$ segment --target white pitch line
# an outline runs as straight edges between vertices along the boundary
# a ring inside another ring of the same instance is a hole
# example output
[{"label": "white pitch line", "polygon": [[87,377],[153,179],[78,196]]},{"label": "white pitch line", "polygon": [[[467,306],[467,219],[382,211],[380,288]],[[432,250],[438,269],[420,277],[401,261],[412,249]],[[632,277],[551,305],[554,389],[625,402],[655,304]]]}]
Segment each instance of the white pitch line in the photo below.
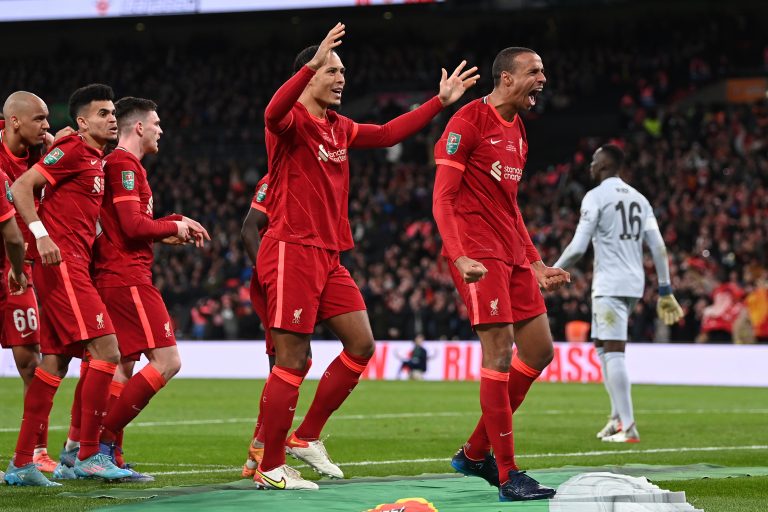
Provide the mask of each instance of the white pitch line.
[{"label": "white pitch line", "polygon": [[[748,445],[746,446],[721,446],[699,447],[665,448],[646,449],[606,450],[579,452],[555,453],[523,454],[516,454],[516,458],[533,458],[578,457],[629,454],[647,454],[677,452],[704,452],[750,450],[763,450],[768,449],[768,445]],[[372,461],[338,462],[339,466],[368,466],[441,462],[448,462],[450,458],[421,458],[415,459]],[[170,475],[236,472],[240,471],[241,467],[233,467],[229,469],[194,470],[159,472],[150,472],[153,476]],[[300,468],[306,468],[306,465],[294,466]],[[151,462],[145,465],[152,466]]]},{"label": "white pitch line", "polygon": [[[454,417],[467,416],[478,416],[479,412],[433,412],[411,413],[392,413],[345,415],[338,415],[333,417],[334,420],[344,421],[357,420],[372,420],[410,418]],[[126,428],[146,428],[176,426],[205,425],[238,424],[243,423],[250,424],[255,423],[256,418],[251,417],[247,418],[229,418],[223,419],[219,418],[192,420],[138,422],[130,423]],[[768,414],[768,409],[755,408],[753,409],[724,409],[720,410],[704,409],[673,409],[635,410],[636,414],[662,415],[667,414]],[[562,415],[585,414],[601,414],[601,411],[581,410],[561,410],[555,409],[540,411],[520,411],[520,415],[526,416],[531,415]],[[69,425],[50,425],[48,431],[60,431],[69,429]],[[0,433],[18,432],[18,427],[0,427]],[[304,416],[296,416],[293,421],[301,421]]]},{"label": "white pitch line", "polygon": [[[132,428],[175,426],[247,423],[252,424],[256,421],[255,416],[250,418],[238,418],[189,420],[169,421],[139,422],[130,423],[126,428]],[[360,415],[342,415],[334,416],[334,420],[368,420],[428,417],[453,417],[479,414],[474,412],[444,412],[426,413],[391,413]],[[56,425],[50,425],[48,431],[55,431],[68,430],[70,426]],[[18,427],[4,427],[0,429],[0,433],[14,432],[18,432]],[[295,416],[293,421],[299,421],[303,420],[303,416]]]}]

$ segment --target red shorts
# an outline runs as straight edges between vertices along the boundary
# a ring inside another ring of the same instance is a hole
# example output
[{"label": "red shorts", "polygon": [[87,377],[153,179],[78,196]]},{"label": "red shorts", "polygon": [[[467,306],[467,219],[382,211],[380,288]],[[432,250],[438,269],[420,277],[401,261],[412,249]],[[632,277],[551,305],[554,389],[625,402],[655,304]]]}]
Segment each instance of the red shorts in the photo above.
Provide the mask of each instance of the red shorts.
[{"label": "red shorts", "polygon": [[467,308],[471,326],[493,323],[514,323],[534,317],[547,312],[543,297],[533,271],[529,265],[518,266],[509,264],[497,259],[478,259],[488,270],[486,276],[476,283],[466,284],[453,263],[449,263],[454,282]]},{"label": "red shorts", "polygon": [[[2,331],[0,335],[0,346],[7,348],[14,346],[21,346],[36,345],[40,343],[39,313],[36,295],[32,286],[31,265],[25,263],[24,270],[29,278],[29,285],[24,293],[20,295],[11,295],[7,288],[4,290],[5,294],[2,305]],[[0,280],[0,286],[7,287],[7,278]],[[7,277],[7,268],[5,274]]]},{"label": "red shorts", "polygon": [[32,286],[33,279],[31,274],[32,268],[30,264],[25,262],[24,271],[28,277],[28,287],[22,295],[11,295],[7,288],[7,277],[10,263],[6,257],[5,269],[0,284],[3,288],[1,311],[2,328],[0,334],[0,347],[7,348],[14,346],[36,345],[40,343],[39,313],[36,295]]},{"label": "red shorts", "polygon": [[265,331],[266,353],[269,356],[275,356],[275,350],[273,341],[271,336],[271,332],[266,323],[267,307],[266,298],[262,288],[259,283],[255,270],[251,280],[250,293],[250,297],[253,309],[259,318]]},{"label": "red shorts", "polygon": [[35,285],[40,299],[41,325],[41,353],[46,354],[57,354],[81,357],[84,346],[79,342],[115,333],[109,314],[93,284],[87,266],[63,262],[57,266],[46,266],[37,261],[33,270]]},{"label": "red shorts", "polygon": [[311,334],[317,322],[349,312],[367,310],[359,289],[346,268],[340,264],[339,253],[311,246],[289,243],[265,237],[259,249],[257,261],[257,273],[259,282],[266,296],[267,326],[305,334]]},{"label": "red shorts", "polygon": [[120,352],[123,358],[138,361],[143,353],[151,349],[176,345],[176,341],[168,311],[162,299],[160,292],[152,285],[145,285],[99,288],[98,292],[106,306],[115,328]]}]

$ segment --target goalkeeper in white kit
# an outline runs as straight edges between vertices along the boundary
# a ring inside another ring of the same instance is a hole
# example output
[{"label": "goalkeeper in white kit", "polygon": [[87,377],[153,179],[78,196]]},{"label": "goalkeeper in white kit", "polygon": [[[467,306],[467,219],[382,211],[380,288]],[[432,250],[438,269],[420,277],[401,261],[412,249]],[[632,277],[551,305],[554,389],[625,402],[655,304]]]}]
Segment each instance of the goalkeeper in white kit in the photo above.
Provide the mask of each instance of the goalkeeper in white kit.
[{"label": "goalkeeper in white kit", "polygon": [[659,298],[657,306],[658,317],[667,325],[674,325],[684,314],[672,292],[666,248],[650,203],[642,194],[626,183],[619,177],[624,161],[624,151],[614,144],[604,144],[594,153],[590,168],[590,177],[600,184],[588,192],[582,200],[580,220],[572,240],[553,267],[568,269],[586,253],[590,240],[594,247],[595,258],[593,267],[591,335],[601,362],[605,385],[611,400],[611,413],[609,421],[596,436],[607,442],[639,442],[640,438],[635,422],[629,381],[625,360],[628,320],[636,303],[643,295],[645,280],[643,261],[643,241],[650,247],[657,274]]}]

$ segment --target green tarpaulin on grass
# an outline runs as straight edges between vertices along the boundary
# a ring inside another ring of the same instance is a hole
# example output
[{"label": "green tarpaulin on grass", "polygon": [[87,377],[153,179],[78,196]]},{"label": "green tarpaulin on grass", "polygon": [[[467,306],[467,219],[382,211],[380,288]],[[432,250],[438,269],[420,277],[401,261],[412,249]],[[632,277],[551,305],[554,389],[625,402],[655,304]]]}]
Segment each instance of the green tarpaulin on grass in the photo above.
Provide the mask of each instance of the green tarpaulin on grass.
[{"label": "green tarpaulin on grass", "polygon": [[[94,491],[87,493],[62,493],[61,496],[95,498],[144,499],[139,503],[108,507],[108,509],[122,512],[139,511],[188,511],[192,510],[309,512],[322,511],[361,511],[404,498],[419,497],[433,503],[440,512],[489,511],[505,510],[550,511],[550,504],[546,501],[509,503],[499,504],[497,491],[478,478],[466,478],[456,475],[426,475],[413,477],[357,478],[340,481],[320,481],[320,490],[288,492],[256,490],[249,479],[223,484],[170,487],[154,489],[136,489],[120,488]],[[645,477],[652,481],[687,480],[703,478],[721,478],[751,476],[768,476],[768,467],[733,468],[704,464],[681,466],[658,466],[634,464],[623,466],[606,466],[592,467],[570,466],[561,468],[530,471],[531,475],[545,485],[556,487],[583,473],[611,473],[636,477]]]}]

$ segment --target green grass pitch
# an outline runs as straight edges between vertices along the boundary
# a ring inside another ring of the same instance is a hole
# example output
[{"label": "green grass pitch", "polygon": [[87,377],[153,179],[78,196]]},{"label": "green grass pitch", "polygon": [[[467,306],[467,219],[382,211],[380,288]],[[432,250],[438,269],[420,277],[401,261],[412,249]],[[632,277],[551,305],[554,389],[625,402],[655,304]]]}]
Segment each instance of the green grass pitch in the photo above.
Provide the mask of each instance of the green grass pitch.
[{"label": "green grass pitch", "polygon": [[[768,466],[768,389],[636,385],[633,389],[637,419],[643,442],[635,445],[607,445],[594,437],[606,420],[607,396],[602,384],[560,384],[536,383],[515,418],[515,441],[519,464],[525,468],[637,463],[682,465],[703,462],[731,466]],[[363,381],[325,428],[326,447],[348,477],[450,473],[448,460],[475,426],[479,414],[478,383],[464,382]],[[137,463],[137,469],[156,475],[157,481],[145,487],[227,482],[239,479],[253,427],[262,380],[174,380],[163,390],[125,433],[126,459]],[[666,489],[686,491],[690,503],[709,512],[768,511],[768,478],[745,478],[655,483]],[[55,496],[60,490],[0,486],[0,511],[86,510],[110,504],[102,500],[63,498]],[[5,378],[0,379],[0,467],[4,469],[13,451],[21,410],[21,380]],[[51,415],[50,452],[55,459],[65,436],[75,380],[64,380]],[[304,383],[297,414],[305,412],[317,386],[314,380]],[[106,485],[89,481],[65,482],[65,490],[85,492]],[[317,478],[310,470],[302,468],[305,477]]]}]

